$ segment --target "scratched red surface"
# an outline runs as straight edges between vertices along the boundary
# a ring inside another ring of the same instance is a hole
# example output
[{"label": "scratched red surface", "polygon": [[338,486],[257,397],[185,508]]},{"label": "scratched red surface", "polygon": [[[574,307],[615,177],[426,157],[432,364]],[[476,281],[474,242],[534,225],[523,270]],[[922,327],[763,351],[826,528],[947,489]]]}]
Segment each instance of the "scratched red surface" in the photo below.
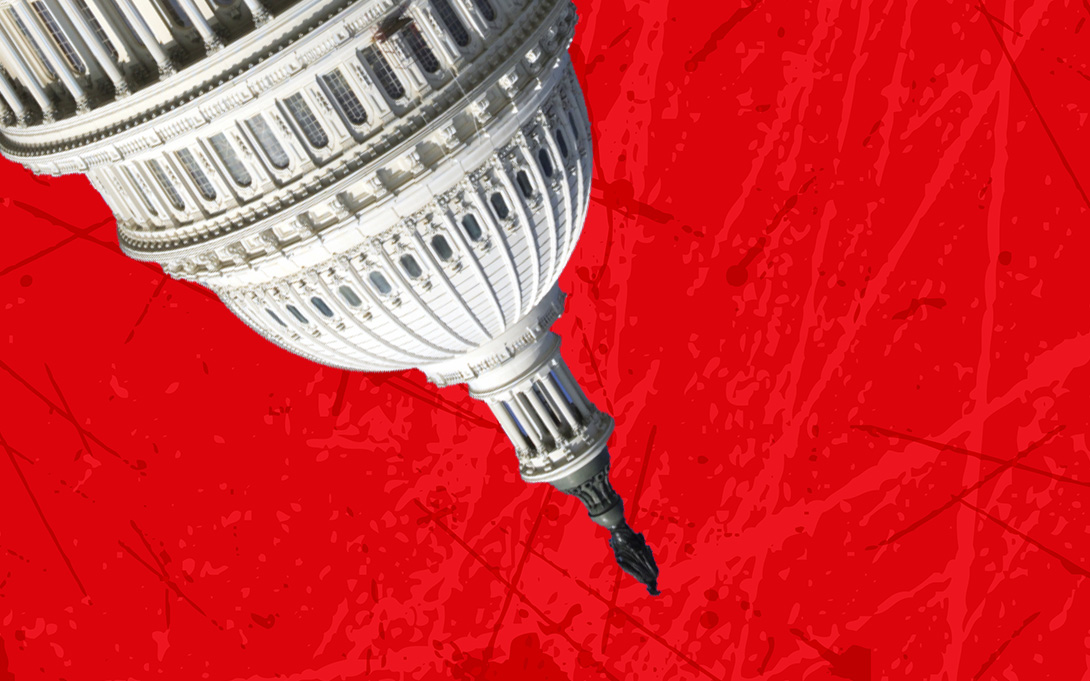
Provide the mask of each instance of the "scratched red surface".
[{"label": "scratched red surface", "polygon": [[11,163],[0,164],[0,396],[0,640],[0,679],[739,679],[1088,679],[1090,324],[1088,285],[1090,148],[1090,4],[1077,0],[843,2],[584,0],[573,56],[588,97],[597,148],[593,202],[584,236],[562,280],[571,302],[559,324],[566,357],[596,403],[616,415],[613,480],[660,560],[662,596],[654,600],[613,566],[603,535],[571,498],[519,481],[512,451],[486,410],[458,387],[437,391],[417,373],[359,376],[313,365],[259,339],[206,292],[120,255],[110,212],[82,178],[36,178]]}]

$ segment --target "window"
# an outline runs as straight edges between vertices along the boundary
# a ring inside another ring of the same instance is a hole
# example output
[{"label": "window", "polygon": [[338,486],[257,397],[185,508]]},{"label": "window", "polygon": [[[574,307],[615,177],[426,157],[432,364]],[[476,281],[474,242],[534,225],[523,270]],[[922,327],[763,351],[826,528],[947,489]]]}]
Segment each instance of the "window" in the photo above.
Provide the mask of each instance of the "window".
[{"label": "window", "polygon": [[159,163],[155,160],[151,160],[148,164],[153,175],[167,196],[172,205],[178,210],[184,210],[185,206],[182,198],[173,184],[167,176]]},{"label": "window", "polygon": [[141,198],[145,206],[153,216],[159,216],[158,212],[145,191],[142,185],[134,176],[128,167],[122,166],[122,170],[129,182],[135,189]]},{"label": "window", "polygon": [[257,115],[247,120],[248,126],[273,166],[279,169],[285,169],[289,163],[289,159],[283,147],[262,115]]},{"label": "window", "polygon": [[300,92],[292,95],[285,100],[285,105],[313,148],[324,148],[328,143],[328,137]]},{"label": "window", "polygon": [[527,174],[524,170],[520,170],[517,174],[516,179],[520,189],[525,198],[529,199],[533,196],[534,192],[533,186]]},{"label": "window", "polygon": [[289,313],[302,324],[307,324],[309,323],[307,319],[294,305],[289,304],[285,306]]},{"label": "window", "polygon": [[340,71],[334,71],[326,75],[323,78],[332,96],[349,122],[355,125],[361,125],[367,122],[367,114],[362,104]]},{"label": "window", "polygon": [[469,239],[475,242],[480,240],[483,235],[479,222],[473,214],[468,214],[462,218],[462,225],[465,232]]},{"label": "window", "polygon": [[400,263],[410,278],[419,278],[422,274],[422,270],[415,258],[411,255],[406,254],[400,258]]},{"label": "window", "polygon": [[388,294],[392,291],[392,287],[382,273],[376,271],[370,273],[369,278],[372,283],[379,292],[379,293],[384,295]]},{"label": "window", "polygon": [[341,285],[338,290],[342,298],[350,305],[354,307],[359,307],[362,302],[353,289],[346,285]]},{"label": "window", "polygon": [[46,58],[40,47],[30,34],[29,30],[23,21],[13,10],[9,10],[9,15],[20,32],[23,37],[32,48],[44,68],[50,76],[57,77],[57,73]]},{"label": "window", "polygon": [[568,112],[568,117],[576,140],[578,141],[581,137],[579,127],[576,123],[574,117],[571,112]]},{"label": "window", "polygon": [[34,10],[74,72],[82,74],[86,72],[86,67],[71,43],[58,25],[54,16],[41,0],[35,0],[30,4]]},{"label": "window", "polygon": [[405,90],[402,84],[384,56],[374,48],[367,48],[362,53],[364,60],[371,70],[390,99],[396,100],[405,96]]},{"label": "window", "polygon": [[488,21],[494,21],[497,15],[493,6],[490,0],[474,0],[474,3],[483,18]]},{"label": "window", "polygon": [[432,7],[451,36],[459,47],[466,47],[470,41],[470,37],[465,26],[453,8],[447,0],[430,0]]},{"label": "window", "polygon": [[555,136],[558,147],[563,158],[568,158],[569,154],[569,149],[565,138],[561,130],[557,129],[555,133]]},{"label": "window", "polygon": [[239,186],[248,187],[252,182],[251,176],[224,134],[220,133],[211,137],[209,141],[234,180]]},{"label": "window", "polygon": [[286,323],[277,315],[270,309],[266,308],[266,311],[272,319],[282,326],[287,327]]},{"label": "window", "polygon": [[498,192],[491,194],[490,202],[498,218],[504,220],[509,216],[510,212],[509,208],[503,196]]},{"label": "window", "polygon": [[320,297],[313,297],[309,300],[315,308],[326,317],[333,317],[333,312],[325,302]]},{"label": "window", "polygon": [[546,177],[552,177],[554,170],[550,155],[544,147],[538,150],[538,158],[539,164],[543,172]]},{"label": "window", "polygon": [[414,23],[399,33],[402,44],[406,49],[407,56],[413,57],[422,70],[429,74],[434,74],[439,71],[440,63],[417,26]]},{"label": "window", "polygon": [[187,149],[183,149],[178,152],[178,157],[186,171],[196,185],[199,191],[204,198],[211,201],[215,199],[217,195],[215,190],[209,179],[200,167],[191,151]]},{"label": "window", "polygon": [[85,0],[74,0],[78,10],[85,20],[90,26],[101,44],[116,62],[119,58],[119,54],[116,48],[111,41],[95,15],[87,4]]},{"label": "window", "polygon": [[447,240],[441,235],[435,235],[431,241],[431,245],[439,259],[443,261],[449,261],[453,255],[453,252]]}]

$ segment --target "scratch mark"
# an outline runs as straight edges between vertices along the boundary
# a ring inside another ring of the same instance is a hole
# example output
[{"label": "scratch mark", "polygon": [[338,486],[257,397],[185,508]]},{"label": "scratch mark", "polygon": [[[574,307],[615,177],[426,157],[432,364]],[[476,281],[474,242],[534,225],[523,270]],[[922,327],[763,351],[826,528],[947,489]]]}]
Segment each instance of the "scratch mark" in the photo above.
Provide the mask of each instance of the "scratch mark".
[{"label": "scratch mark", "polygon": [[[59,387],[47,363],[45,369],[48,377],[65,410],[76,429],[86,453],[91,454],[92,451],[83,428],[78,424],[76,418]],[[78,460],[80,454],[78,451],[74,460]]]},{"label": "scratch mark", "polygon": [[970,494],[1015,465],[1019,461],[1045,443],[1066,427],[1061,425],[1048,432],[1041,438],[1033,442],[1011,459],[998,466],[976,483],[963,491],[939,508],[932,511],[920,519],[875,545],[867,546],[868,551],[893,543],[936,517],[946,510],[950,508]]},{"label": "scratch mark", "polygon": [[[511,581],[512,585],[518,585],[533,542],[554,488],[551,486],[547,486],[544,498],[537,515],[525,542],[525,549],[521,556]],[[504,620],[514,594],[513,590],[509,588],[499,615],[496,620],[489,642],[483,654],[484,673],[486,673],[491,660],[499,630]]]},{"label": "scratch mark", "polygon": [[740,22],[760,5],[761,0],[755,0],[751,5],[737,9],[727,20],[714,31],[704,46],[685,63],[685,69],[689,72],[695,72],[701,63],[705,61],[711,53],[717,49],[720,41]]},{"label": "scratch mark", "polygon": [[75,570],[73,565],[63,548],[55,532],[46,517],[41,507],[5,438],[0,433],[0,446],[4,447],[17,474],[28,494],[41,520],[83,596],[88,597],[87,592]]},{"label": "scratch mark", "polygon": [[953,500],[961,503],[982,515],[1001,527],[1019,536],[1039,549],[1052,556],[1058,559],[1065,568],[1073,574],[1090,577],[1090,570],[1083,568],[1061,554],[1049,548],[1037,540],[1022,532],[980,508],[975,506],[960,498],[955,498]]},{"label": "scratch mark", "polygon": [[974,677],[974,681],[978,680],[983,676],[986,671],[998,658],[1014,639],[1020,635],[1042,612],[1039,611],[1026,618],[1007,640],[1002,643],[996,651],[991,654]]},{"label": "scratch mark", "polygon": [[[974,457],[986,461],[997,463],[1006,463],[1006,459],[974,451],[944,443],[930,440],[872,425],[852,425],[851,429],[858,429],[876,436],[881,435],[892,438],[903,439],[923,444],[941,451],[949,451]],[[1031,472],[1057,481],[1084,487],[1090,487],[1090,482],[1083,481],[1025,464],[1020,462],[1014,465],[1015,469]]]},{"label": "scratch mark", "polygon": [[[605,668],[604,664],[593,657],[592,653],[584,648],[563,628],[528,598],[523,591],[503,577],[496,568],[489,563],[474,549],[441,520],[432,518],[435,524],[465,550],[495,579],[515,593],[526,606],[532,610],[545,622],[549,625],[550,631],[559,635],[567,641],[575,650],[584,655],[590,662],[589,666],[594,666],[605,676],[615,681],[619,681],[618,677]],[[430,518],[431,514],[425,506],[417,500],[413,500],[415,504]]]},{"label": "scratch mark", "polygon": [[1047,135],[1058,155],[1064,167],[1073,181],[1084,202],[1090,207],[1090,200],[1048,124],[1036,103],[1028,86],[1007,47],[996,25],[998,21],[992,14],[987,11],[983,3],[977,7],[985,17],[997,40],[1015,76],[1022,88],[1031,106],[1037,115]]},{"label": "scratch mark", "polygon": [[149,311],[152,303],[160,294],[169,277],[164,273],[153,291],[140,314],[131,328],[123,344],[128,344],[133,338],[137,327],[142,323]]}]

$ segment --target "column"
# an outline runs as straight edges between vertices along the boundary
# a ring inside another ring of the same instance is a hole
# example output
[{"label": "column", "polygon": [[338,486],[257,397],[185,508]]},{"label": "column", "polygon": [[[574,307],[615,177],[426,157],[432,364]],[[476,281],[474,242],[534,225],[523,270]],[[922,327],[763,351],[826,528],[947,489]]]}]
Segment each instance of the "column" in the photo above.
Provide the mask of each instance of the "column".
[{"label": "column", "polygon": [[105,48],[100,42],[97,34],[72,0],[57,0],[68,18],[76,28],[84,42],[104,71],[114,84],[118,97],[127,96],[130,91],[125,78],[116,64]]},{"label": "column", "polygon": [[10,38],[2,28],[0,28],[0,45],[5,51],[18,72],[19,80],[30,92],[41,108],[45,122],[51,122],[54,118],[54,105],[45,90],[36,78],[20,52],[14,46]]},{"label": "column", "polygon": [[41,27],[38,20],[23,2],[16,2],[11,6],[27,27],[49,61],[55,71],[75,100],[78,113],[84,113],[90,110],[89,97],[72,72],[68,64],[60,53],[53,40]]},{"label": "column", "polygon": [[223,44],[213,30],[211,26],[192,0],[179,0],[179,3],[195,28],[199,33],[206,48],[206,52],[210,54],[222,48]]},{"label": "column", "polygon": [[157,64],[160,76],[165,77],[177,73],[169,57],[141,16],[129,0],[117,0],[116,4],[136,34],[138,39],[150,53]]},{"label": "column", "polygon": [[29,111],[20,99],[16,91],[12,85],[3,75],[0,75],[0,96],[12,111],[16,119],[17,124],[21,126],[26,125]]},{"label": "column", "polygon": [[254,21],[255,26],[261,26],[268,22],[273,17],[259,0],[244,0],[244,1],[251,13]]}]

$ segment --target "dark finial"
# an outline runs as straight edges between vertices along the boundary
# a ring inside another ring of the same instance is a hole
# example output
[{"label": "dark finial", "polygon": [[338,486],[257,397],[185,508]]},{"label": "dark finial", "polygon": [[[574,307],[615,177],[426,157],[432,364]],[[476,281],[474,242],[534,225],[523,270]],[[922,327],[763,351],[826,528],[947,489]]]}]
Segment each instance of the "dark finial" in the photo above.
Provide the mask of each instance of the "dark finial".
[{"label": "dark finial", "polygon": [[614,552],[617,563],[625,571],[647,587],[648,593],[654,596],[660,593],[657,588],[657,581],[659,570],[656,564],[651,550],[641,533],[637,533],[623,520],[621,524],[611,529],[612,534],[609,543]]},{"label": "dark finial", "polygon": [[590,462],[578,474],[554,483],[560,491],[578,497],[587,508],[591,519],[596,523],[610,530],[611,536],[609,542],[619,567],[646,586],[650,595],[658,595],[657,582],[659,571],[650,548],[641,534],[634,531],[625,520],[623,503],[609,481],[609,451],[603,450],[601,454]]}]

